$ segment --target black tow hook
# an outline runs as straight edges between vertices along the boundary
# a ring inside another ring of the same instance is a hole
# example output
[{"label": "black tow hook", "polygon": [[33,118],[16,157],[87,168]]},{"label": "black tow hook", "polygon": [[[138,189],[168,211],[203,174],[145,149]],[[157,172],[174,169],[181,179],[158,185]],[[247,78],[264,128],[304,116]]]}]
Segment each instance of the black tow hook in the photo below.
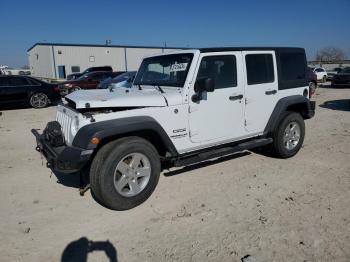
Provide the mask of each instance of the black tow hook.
[{"label": "black tow hook", "polygon": [[79,188],[79,192],[80,196],[84,196],[85,192],[87,192],[90,188],[90,184],[88,184],[84,186]]}]

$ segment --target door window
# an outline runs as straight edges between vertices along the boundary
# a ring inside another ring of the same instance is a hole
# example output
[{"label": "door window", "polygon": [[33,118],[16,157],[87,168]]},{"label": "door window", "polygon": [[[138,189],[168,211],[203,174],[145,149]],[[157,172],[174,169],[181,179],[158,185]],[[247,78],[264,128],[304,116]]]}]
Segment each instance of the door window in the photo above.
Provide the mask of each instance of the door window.
[{"label": "door window", "polygon": [[26,86],[30,85],[28,81],[24,78],[16,77],[11,77],[9,80],[9,86],[13,86],[11,87],[18,86]]},{"label": "door window", "polygon": [[215,89],[218,89],[232,87],[237,87],[237,74],[236,61],[236,57],[232,55],[224,55],[222,56],[209,56],[203,57],[200,66],[197,77],[197,79],[202,78],[210,78],[214,79],[215,85]]},{"label": "door window", "polygon": [[245,57],[246,63],[247,75],[247,79],[248,85],[252,85],[266,83],[270,83],[274,82],[274,74],[273,61],[272,54],[247,54]]},{"label": "door window", "polygon": [[99,81],[103,79],[104,75],[104,73],[99,74],[101,73],[97,74],[95,74],[91,76],[91,80],[95,81]]},{"label": "door window", "polygon": [[9,86],[8,79],[9,78],[1,77],[0,78],[0,87],[2,87]]}]

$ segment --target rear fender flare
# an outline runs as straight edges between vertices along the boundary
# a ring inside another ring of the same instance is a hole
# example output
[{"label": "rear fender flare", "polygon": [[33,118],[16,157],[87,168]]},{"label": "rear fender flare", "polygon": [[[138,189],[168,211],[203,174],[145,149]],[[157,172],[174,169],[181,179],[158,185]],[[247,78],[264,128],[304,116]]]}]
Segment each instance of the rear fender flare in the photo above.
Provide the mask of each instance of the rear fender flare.
[{"label": "rear fender flare", "polygon": [[292,95],[294,96],[290,96],[282,98],[278,101],[273,111],[265,128],[264,133],[267,134],[272,133],[275,129],[281,120],[283,119],[287,112],[289,107],[294,105],[301,108],[301,114],[304,119],[308,119],[314,116],[309,113],[314,111],[311,106],[309,99],[308,99],[301,95]]}]

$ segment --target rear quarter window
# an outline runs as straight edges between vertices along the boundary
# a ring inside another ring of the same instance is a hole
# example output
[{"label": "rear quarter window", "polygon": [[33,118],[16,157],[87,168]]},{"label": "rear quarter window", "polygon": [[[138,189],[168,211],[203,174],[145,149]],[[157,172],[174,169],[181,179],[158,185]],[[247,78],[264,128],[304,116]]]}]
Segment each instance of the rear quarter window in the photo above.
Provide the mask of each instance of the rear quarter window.
[{"label": "rear quarter window", "polygon": [[282,80],[292,80],[305,79],[306,77],[305,58],[303,54],[299,53],[294,54],[292,53],[285,53],[280,55],[281,71],[282,75],[281,73]]},{"label": "rear quarter window", "polygon": [[305,52],[301,50],[288,50],[286,51],[285,50],[277,52],[277,61],[279,89],[286,89],[302,87],[307,87],[310,80],[307,73],[308,68],[307,65]]}]

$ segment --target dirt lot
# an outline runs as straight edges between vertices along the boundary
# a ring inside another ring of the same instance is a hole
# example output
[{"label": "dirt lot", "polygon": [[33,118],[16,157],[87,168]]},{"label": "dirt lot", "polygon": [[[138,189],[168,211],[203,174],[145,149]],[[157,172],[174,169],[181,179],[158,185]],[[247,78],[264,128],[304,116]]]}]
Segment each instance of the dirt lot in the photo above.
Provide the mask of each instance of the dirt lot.
[{"label": "dirt lot", "polygon": [[161,178],[155,192],[147,202],[132,210],[121,212],[110,211],[96,203],[89,192],[83,197],[79,196],[74,177],[64,177],[59,180],[44,166],[38,153],[34,151],[34,138],[30,132],[30,128],[43,128],[48,121],[54,118],[55,108],[40,110],[27,109],[3,111],[0,117],[0,237],[0,247],[1,261],[69,261],[85,261],[86,256],[91,261],[122,261],[240,261],[245,256],[250,255],[250,261],[350,261],[350,109],[344,99],[350,99],[350,89],[319,88],[316,95],[317,111],[315,118],[306,122],[307,131],[304,146],[296,157],[286,160],[275,159],[260,154],[248,153],[198,165],[194,167],[165,173]]}]

